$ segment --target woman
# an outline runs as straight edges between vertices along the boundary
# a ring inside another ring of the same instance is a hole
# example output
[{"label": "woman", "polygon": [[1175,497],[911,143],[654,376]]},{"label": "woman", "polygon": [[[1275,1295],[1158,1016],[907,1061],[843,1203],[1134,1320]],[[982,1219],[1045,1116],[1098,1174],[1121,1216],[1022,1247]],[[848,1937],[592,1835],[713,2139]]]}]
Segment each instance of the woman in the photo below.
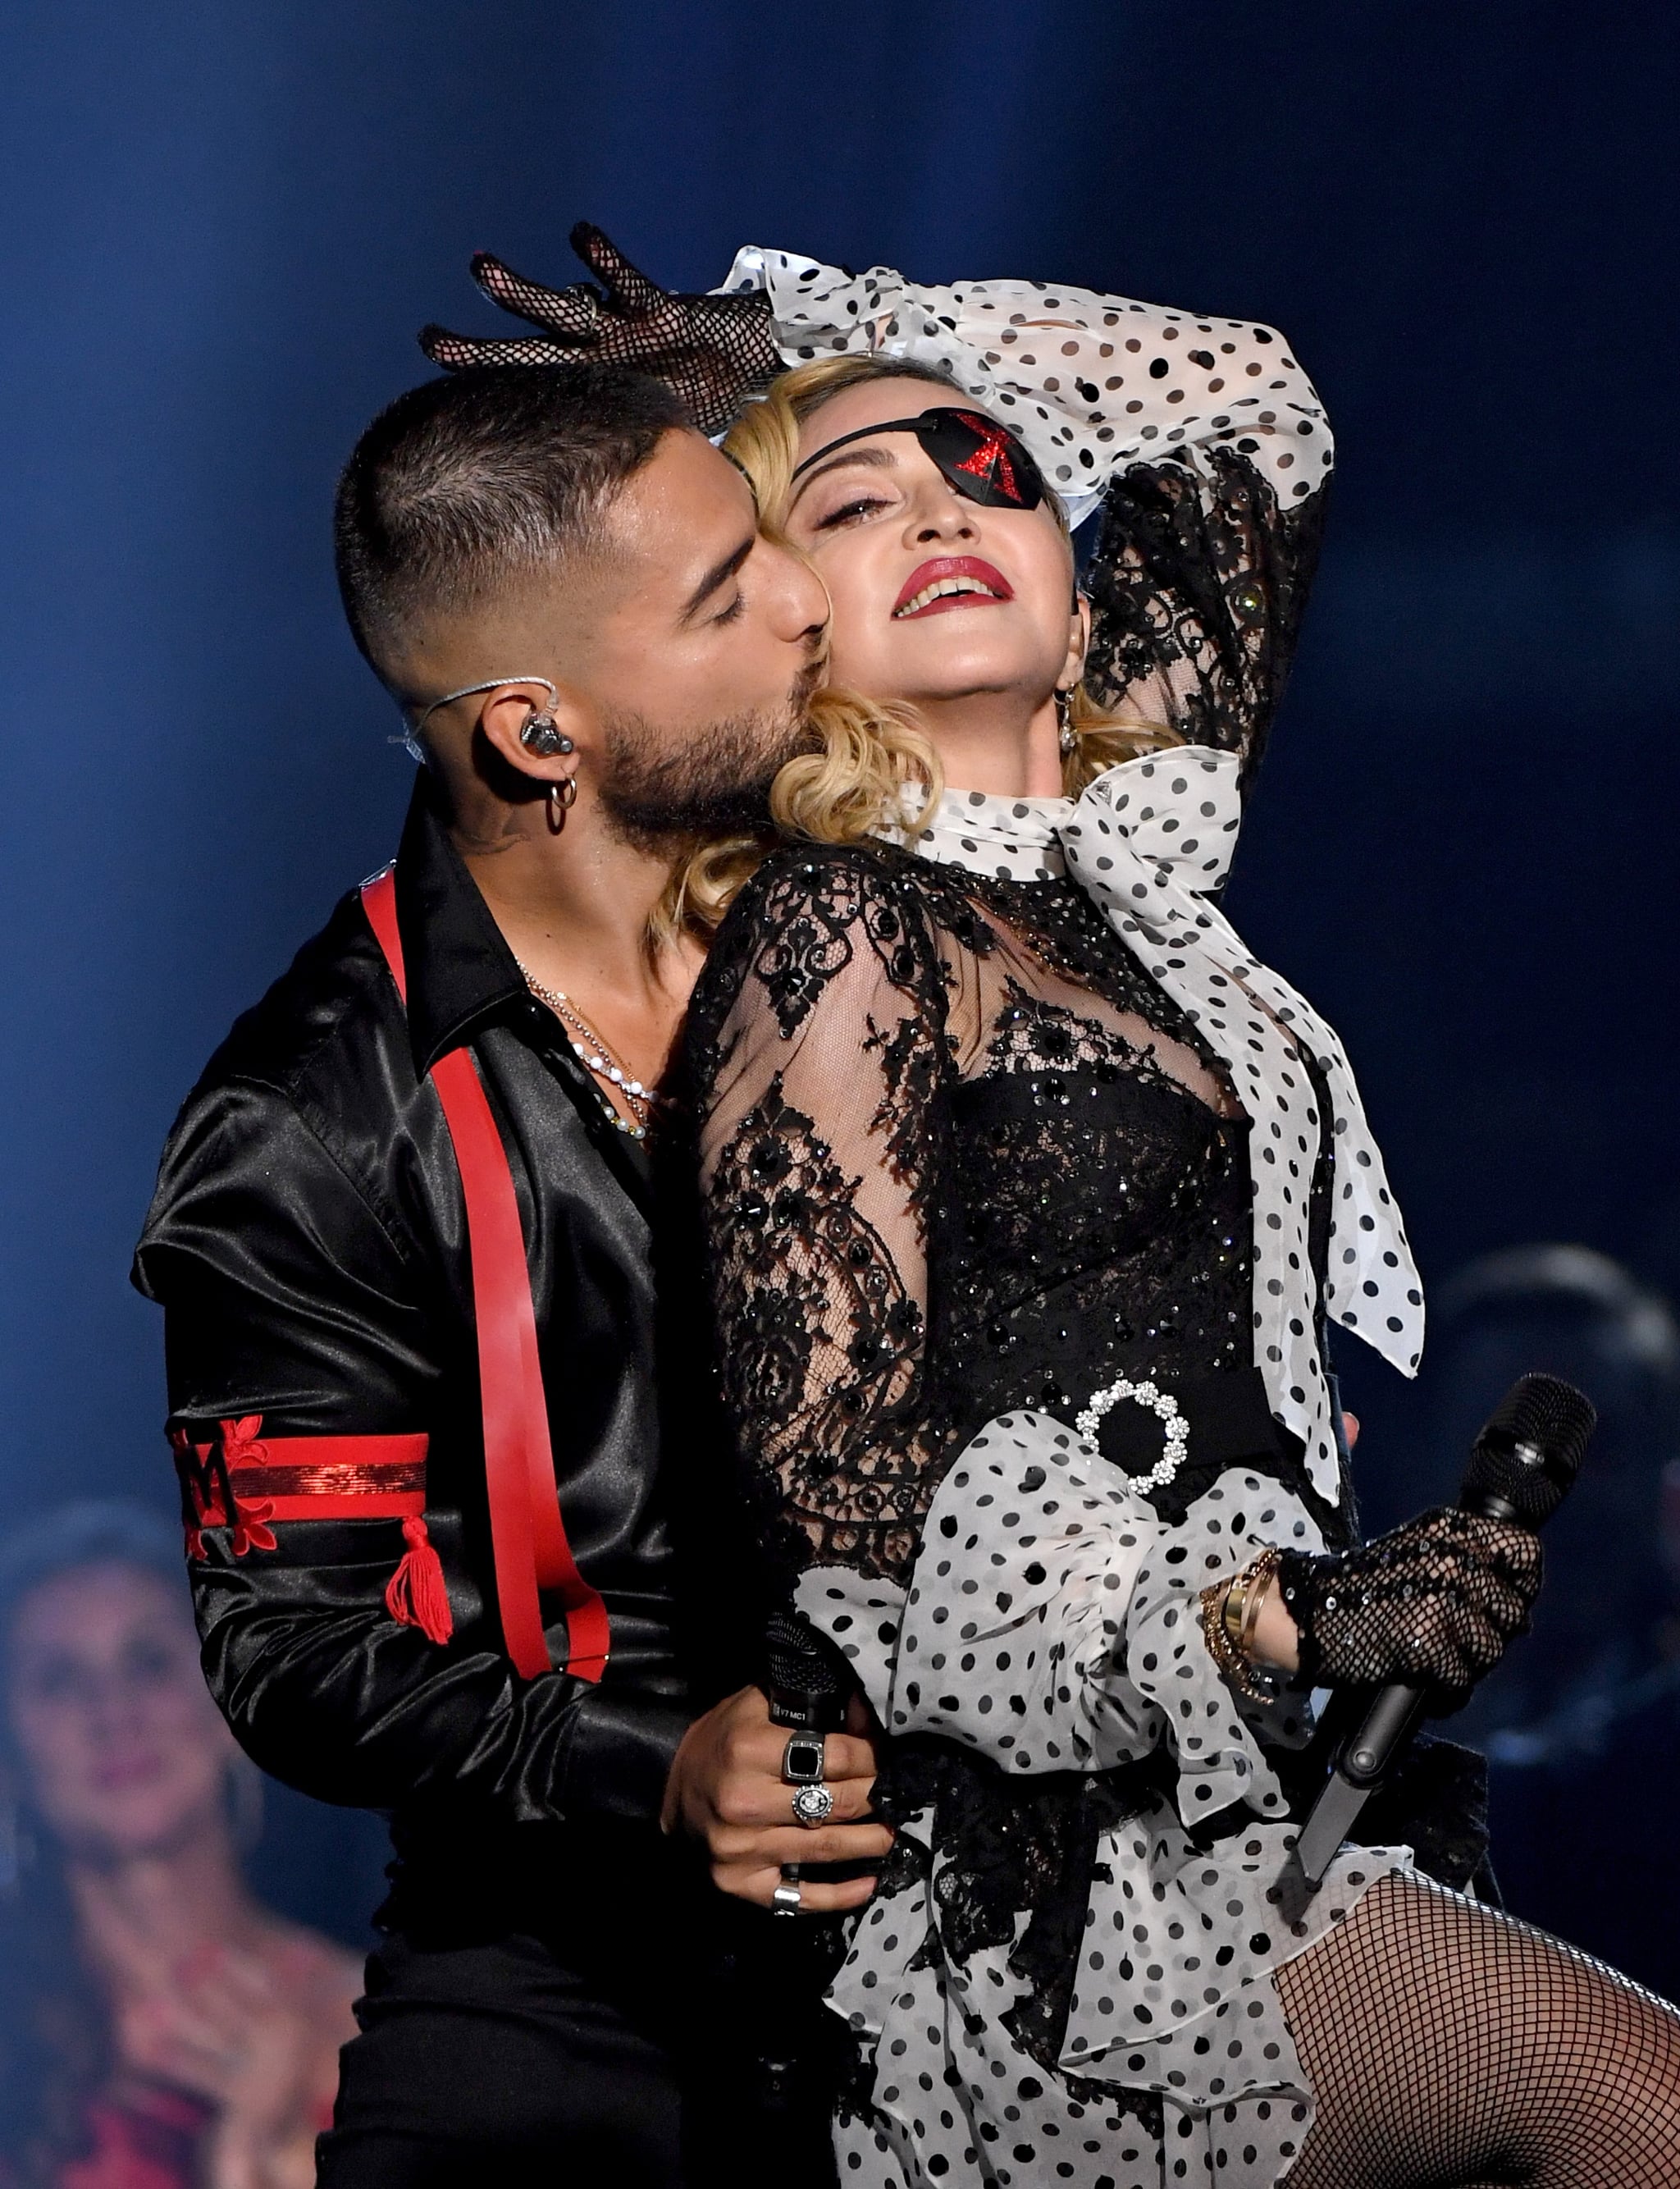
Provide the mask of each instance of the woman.
[{"label": "woman", "polygon": [[[763,252],[737,262],[783,357],[807,356],[728,437],[771,523],[812,557],[834,602],[832,671],[824,753],[790,764],[774,800],[796,846],[714,846],[689,867],[682,902],[704,919],[736,894],[695,996],[692,1035],[723,1384],[779,1587],[889,1737],[880,1790],[899,1841],[830,1995],[853,2032],[856,2071],[836,2130],[846,2181],[1128,2183],[1676,2181],[1680,2035],[1671,2011],[1582,1959],[1423,1881],[1406,1843],[1345,1847],[1299,1923],[1277,1906],[1309,1690],[1411,1677],[1457,1700],[1526,1622],[1539,1561],[1522,1531],[1440,1513],[1358,1547],[1322,1351],[1326,1313],[1410,1368],[1423,1334],[1411,1261],[1336,1036],[1243,947],[1214,909],[1250,772],[1292,644],[1330,449],[1313,391],[1270,331],[1015,283],[931,291]],[[577,343],[690,373],[708,300],[629,297],[648,340],[480,262],[492,291]],[[1074,592],[1066,515],[1106,493],[1088,604]]]},{"label": "woman", "polygon": [[314,2179],[314,2139],[330,2118],[338,2045],[354,2033],[349,2005],[360,1986],[351,1955],[279,1920],[253,1899],[240,1875],[235,1823],[260,1797],[260,1784],[209,1701],[180,1580],[178,1541],[140,1510],[113,1505],[67,1507],[14,1539],[0,1564],[0,1675],[4,1702],[0,1775],[13,1857],[0,1918],[0,2181],[45,2189],[300,2189]]}]

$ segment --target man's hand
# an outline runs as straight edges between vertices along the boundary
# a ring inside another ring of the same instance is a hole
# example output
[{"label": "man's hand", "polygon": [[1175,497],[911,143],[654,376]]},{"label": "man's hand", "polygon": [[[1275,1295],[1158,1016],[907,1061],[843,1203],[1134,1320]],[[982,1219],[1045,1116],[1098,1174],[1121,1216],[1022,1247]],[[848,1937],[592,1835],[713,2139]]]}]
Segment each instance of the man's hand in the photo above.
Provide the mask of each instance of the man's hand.
[{"label": "man's hand", "polygon": [[[812,1829],[793,1821],[791,1789],[780,1776],[789,1728],[773,1724],[764,1694],[748,1687],[716,1705],[690,1727],[670,1770],[661,1822],[667,1833],[680,1830],[705,1843],[714,1881],[721,1891],[768,1909],[784,1864],[817,1864],[880,1858],[891,1847],[892,1832],[882,1824],[856,1822],[868,1812],[877,1762],[869,1741],[854,1734],[829,1734],[824,1746],[824,1781],[835,1803],[830,1822]],[[801,1886],[802,1912],[827,1915],[863,1906],[874,1890],[874,1878],[866,1876],[841,1883],[805,1882]]]}]

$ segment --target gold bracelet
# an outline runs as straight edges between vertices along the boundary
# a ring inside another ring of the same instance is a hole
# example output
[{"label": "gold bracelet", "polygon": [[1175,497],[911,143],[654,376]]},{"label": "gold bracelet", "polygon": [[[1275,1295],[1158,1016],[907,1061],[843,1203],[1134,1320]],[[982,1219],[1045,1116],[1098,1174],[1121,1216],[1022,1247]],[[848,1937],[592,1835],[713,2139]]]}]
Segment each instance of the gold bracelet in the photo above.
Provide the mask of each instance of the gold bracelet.
[{"label": "gold bracelet", "polygon": [[1230,1685],[1249,1700],[1263,1703],[1273,1700],[1272,1690],[1263,1674],[1239,1653],[1229,1630],[1230,1601],[1235,1581],[1213,1584],[1201,1594],[1201,1621],[1205,1644],[1216,1667]]},{"label": "gold bracelet", "polygon": [[1280,1554],[1275,1548],[1268,1547],[1227,1585],[1224,1600],[1223,1621],[1225,1633],[1232,1647],[1245,1655],[1249,1654],[1255,1625],[1261,1608],[1276,1575]]},{"label": "gold bracelet", "polygon": [[1250,1663],[1253,1662],[1253,1643],[1260,1614],[1277,1580],[1281,1553],[1276,1547],[1266,1549],[1247,1570],[1242,1621],[1236,1645],[1240,1654]]}]

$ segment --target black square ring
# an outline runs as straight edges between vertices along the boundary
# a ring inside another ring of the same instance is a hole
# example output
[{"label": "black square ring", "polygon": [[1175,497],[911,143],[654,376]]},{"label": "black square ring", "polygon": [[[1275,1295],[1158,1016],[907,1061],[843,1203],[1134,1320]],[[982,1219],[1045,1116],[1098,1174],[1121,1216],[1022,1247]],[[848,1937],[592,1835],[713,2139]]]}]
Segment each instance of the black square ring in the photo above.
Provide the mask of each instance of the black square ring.
[{"label": "black square ring", "polygon": [[781,1776],[785,1784],[797,1786],[819,1784],[823,1777],[824,1741],[823,1736],[797,1731],[789,1736],[784,1748]]}]

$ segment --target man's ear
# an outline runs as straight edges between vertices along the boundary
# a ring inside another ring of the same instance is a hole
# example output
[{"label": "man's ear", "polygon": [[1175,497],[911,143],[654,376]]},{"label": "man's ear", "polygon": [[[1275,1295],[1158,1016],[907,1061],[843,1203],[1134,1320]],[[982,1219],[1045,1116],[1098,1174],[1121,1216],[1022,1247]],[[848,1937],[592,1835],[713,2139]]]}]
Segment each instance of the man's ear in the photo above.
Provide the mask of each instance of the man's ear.
[{"label": "man's ear", "polygon": [[593,707],[574,687],[561,683],[552,691],[541,682],[516,682],[500,686],[486,694],[478,718],[478,730],[498,756],[517,772],[539,783],[564,780],[577,772],[580,752],[598,744],[598,725]]},{"label": "man's ear", "polygon": [[1075,591],[1070,618],[1069,650],[1058,683],[1061,687],[1069,689],[1081,679],[1090,640],[1092,618],[1089,600],[1081,592]]}]

